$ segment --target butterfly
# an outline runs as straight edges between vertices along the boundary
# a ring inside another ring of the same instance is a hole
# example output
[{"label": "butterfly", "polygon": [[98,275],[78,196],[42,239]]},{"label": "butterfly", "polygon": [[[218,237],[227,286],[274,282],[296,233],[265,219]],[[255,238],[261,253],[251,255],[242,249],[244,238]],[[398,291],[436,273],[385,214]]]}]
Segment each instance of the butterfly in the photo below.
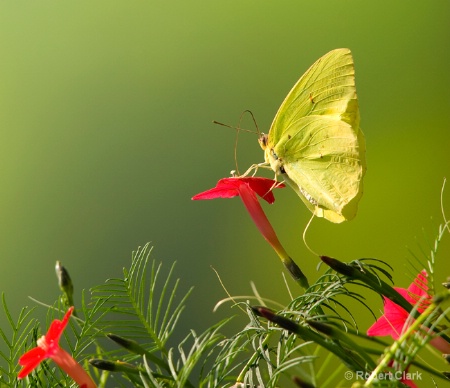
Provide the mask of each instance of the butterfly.
[{"label": "butterfly", "polygon": [[339,223],[354,218],[356,214],[358,202],[362,195],[363,189],[362,181],[366,170],[365,151],[365,139],[360,127],[360,117],[355,85],[353,56],[348,48],[332,50],[316,61],[296,83],[281,105],[273,121],[268,134],[262,134],[259,138],[259,142],[264,151],[265,162],[292,187],[313,214],[335,223]]}]

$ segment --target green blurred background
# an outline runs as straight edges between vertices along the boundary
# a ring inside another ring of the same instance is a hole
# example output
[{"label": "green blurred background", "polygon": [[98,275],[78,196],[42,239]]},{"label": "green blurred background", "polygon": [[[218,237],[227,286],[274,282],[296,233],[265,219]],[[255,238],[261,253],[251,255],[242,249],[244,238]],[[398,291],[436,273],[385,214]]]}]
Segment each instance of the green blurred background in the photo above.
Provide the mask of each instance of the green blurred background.
[{"label": "green blurred background", "polygon": [[[394,267],[396,285],[407,287],[415,270],[408,263],[408,247],[417,252],[435,237],[441,218],[440,193],[444,177],[450,177],[450,3],[446,0],[429,2],[293,1],[86,1],[60,2],[42,1],[0,1],[0,181],[1,288],[14,312],[24,305],[33,305],[28,296],[50,303],[59,295],[53,268],[56,260],[61,260],[70,272],[78,292],[117,276],[130,263],[131,251],[151,240],[155,246],[153,257],[164,262],[167,268],[177,260],[176,275],[182,278],[183,289],[196,286],[183,317],[183,335],[190,327],[199,331],[224,316],[239,312],[227,306],[212,314],[214,303],[226,296],[210,266],[215,267],[231,295],[251,294],[250,281],[254,281],[263,296],[288,302],[280,261],[249,219],[239,199],[192,202],[190,197],[209,188],[234,168],[235,131],[211,124],[213,119],[236,126],[244,109],[252,109],[261,130],[266,132],[283,98],[304,71],[318,58],[333,48],[348,47],[353,51],[363,130],[366,136],[368,169],[364,183],[365,190],[356,220],[338,225],[315,219],[306,236],[313,250],[347,261],[367,256],[386,260]],[[301,236],[311,214],[291,190],[277,190],[277,202],[265,208],[285,248],[313,281],[317,276],[317,258],[306,249]],[[242,133],[238,147],[240,170],[264,159],[255,135]],[[448,234],[438,255],[437,282],[449,275],[450,242]],[[450,187],[443,196],[450,215]],[[382,308],[379,298],[373,298],[375,310]],[[255,129],[248,117],[241,125]]]}]

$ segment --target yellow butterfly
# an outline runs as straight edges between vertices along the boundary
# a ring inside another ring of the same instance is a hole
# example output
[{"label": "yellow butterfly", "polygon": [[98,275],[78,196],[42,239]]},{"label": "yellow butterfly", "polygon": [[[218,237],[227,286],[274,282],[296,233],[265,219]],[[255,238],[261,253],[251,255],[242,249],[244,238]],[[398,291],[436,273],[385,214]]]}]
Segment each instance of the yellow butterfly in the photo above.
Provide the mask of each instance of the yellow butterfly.
[{"label": "yellow butterfly", "polygon": [[268,135],[262,133],[259,142],[264,151],[266,163],[290,185],[314,214],[335,223],[354,218],[356,214],[358,201],[362,195],[362,182],[366,169],[364,135],[359,127],[360,119],[355,84],[353,59],[349,49],[336,49],[324,55],[312,65],[293,87],[281,105],[273,121]]}]

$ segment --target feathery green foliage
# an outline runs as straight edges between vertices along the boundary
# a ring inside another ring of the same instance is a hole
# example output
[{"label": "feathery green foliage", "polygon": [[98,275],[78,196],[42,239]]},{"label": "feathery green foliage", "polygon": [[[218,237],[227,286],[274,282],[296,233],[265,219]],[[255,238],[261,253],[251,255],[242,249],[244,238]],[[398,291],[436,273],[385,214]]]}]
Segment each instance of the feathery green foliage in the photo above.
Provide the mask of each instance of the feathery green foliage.
[{"label": "feathery green foliage", "polygon": [[153,348],[163,353],[167,352],[166,343],[173,331],[184,308],[184,304],[192,289],[188,291],[180,301],[176,302],[176,295],[179,285],[179,280],[175,280],[174,284],[170,283],[174,267],[173,264],[166,278],[159,281],[163,276],[161,272],[162,265],[153,261],[149,269],[149,264],[151,249],[147,244],[133,253],[130,270],[124,269],[124,279],[116,278],[107,280],[104,285],[97,286],[92,289],[92,299],[101,303],[102,308],[110,312],[109,316],[98,323],[97,328],[105,332],[114,330],[115,334],[124,336],[136,340],[144,340]]},{"label": "feathery green foliage", "polygon": [[[133,252],[130,268],[123,270],[123,278],[114,278],[81,294],[81,302],[64,334],[62,346],[89,370],[99,386],[170,388],[180,387],[231,388],[296,386],[303,387],[335,387],[337,383],[349,387],[402,387],[398,378],[379,379],[380,374],[407,373],[411,367],[423,371],[437,386],[447,378],[445,374],[420,360],[424,348],[438,340],[444,343],[450,342],[448,326],[450,290],[437,290],[431,281],[428,292],[432,297],[422,314],[393,288],[392,268],[380,260],[364,258],[347,263],[328,257],[322,257],[323,262],[329,266],[303,294],[293,297],[289,304],[283,307],[273,301],[276,311],[266,306],[254,306],[243,302],[248,322],[242,330],[227,338],[220,332],[231,318],[221,321],[198,335],[193,329],[178,344],[173,338],[187,299],[192,289],[178,297],[181,292],[179,279],[174,279],[174,264],[165,273],[162,264],[150,259],[152,248],[147,244]],[[45,361],[23,381],[17,381],[18,357],[33,346],[44,330],[32,316],[33,309],[22,308],[16,321],[12,318],[4,294],[1,301],[7,324],[0,328],[0,387],[73,387],[73,381],[50,361]],[[389,299],[409,312],[411,321],[397,341],[389,341],[365,335],[357,325],[358,315],[346,301],[355,301],[374,315],[364,297],[367,292],[374,292]],[[415,257],[416,262],[433,274],[439,245],[449,228],[445,217],[428,254],[425,250]],[[62,290],[63,294],[53,306],[48,306],[47,326],[65,310],[68,297],[63,293],[73,291],[70,281]],[[345,371],[365,374],[365,381],[342,380]],[[255,290],[256,300],[263,304],[271,299],[262,298]],[[329,373],[330,361],[339,364]]]},{"label": "feathery green foliage", "polygon": [[[189,387],[202,386],[207,378],[202,378],[202,374],[208,366],[204,364],[213,351],[216,343],[224,337],[219,334],[219,330],[228,320],[221,322],[198,335],[193,331],[176,347],[169,345],[169,340],[174,331],[184,307],[185,302],[192,288],[179,300],[175,297],[179,287],[179,280],[171,281],[174,264],[164,279],[161,264],[157,265],[155,261],[150,262],[151,249],[148,244],[133,253],[131,268],[124,271],[124,279],[110,279],[104,285],[92,288],[92,299],[101,305],[103,310],[109,311],[109,317],[101,320],[95,326],[104,333],[111,332],[109,336],[122,346],[120,353],[110,352],[109,355],[133,362],[137,368],[135,371],[123,370],[125,376],[137,386],[162,387]],[[200,376],[192,376],[196,371]]]},{"label": "feathery green foliage", "polygon": [[8,329],[0,327],[0,334],[2,342],[0,349],[0,384],[7,386],[12,386],[17,384],[17,373],[19,369],[16,361],[24,350],[29,346],[37,329],[38,322],[30,316],[34,309],[21,308],[16,322],[10,312],[7,305],[5,294],[2,292],[2,307],[6,320],[2,318],[1,322],[7,322]]}]

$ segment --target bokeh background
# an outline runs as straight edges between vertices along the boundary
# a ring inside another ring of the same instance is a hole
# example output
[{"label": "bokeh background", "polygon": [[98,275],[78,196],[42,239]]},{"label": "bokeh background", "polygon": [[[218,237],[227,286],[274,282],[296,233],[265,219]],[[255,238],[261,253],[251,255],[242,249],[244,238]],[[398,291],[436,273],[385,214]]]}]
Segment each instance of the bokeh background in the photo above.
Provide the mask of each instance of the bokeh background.
[{"label": "bokeh background", "polygon": [[[316,218],[307,233],[307,241],[314,251],[347,261],[363,257],[374,257],[388,261],[393,266],[396,285],[407,287],[415,270],[408,263],[412,251],[422,257],[419,246],[427,253],[442,221],[440,195],[444,177],[450,177],[450,3],[446,0],[429,2],[332,0],[324,1],[132,1],[109,0],[60,2],[42,1],[0,1],[0,261],[0,285],[13,312],[25,305],[34,306],[28,295],[49,304],[59,295],[53,266],[58,259],[68,268],[78,292],[120,275],[130,263],[132,251],[149,241],[155,246],[152,256],[168,267],[177,260],[175,275],[181,277],[183,290],[195,286],[179,329],[184,335],[190,327],[200,331],[228,314],[240,314],[228,305],[213,313],[214,303],[226,296],[211,266],[217,270],[231,295],[251,295],[250,281],[254,281],[262,295],[283,302],[289,301],[279,260],[252,223],[239,199],[192,202],[191,196],[211,187],[234,168],[235,131],[212,124],[212,119],[236,126],[244,109],[253,111],[260,129],[266,132],[281,102],[294,83],[315,60],[333,48],[349,47],[354,55],[362,128],[366,136],[368,169],[364,183],[365,190],[356,219],[338,226]],[[317,258],[307,250],[301,236],[311,214],[291,190],[278,190],[276,203],[265,208],[284,246],[312,281],[317,277]],[[264,159],[255,134],[242,133],[237,150],[240,170]],[[437,258],[437,282],[443,281],[449,273],[450,242],[446,234]],[[450,187],[444,193],[445,208],[450,215]],[[253,123],[247,116],[240,125],[254,131]],[[374,310],[381,308],[380,299],[373,298]]]}]

